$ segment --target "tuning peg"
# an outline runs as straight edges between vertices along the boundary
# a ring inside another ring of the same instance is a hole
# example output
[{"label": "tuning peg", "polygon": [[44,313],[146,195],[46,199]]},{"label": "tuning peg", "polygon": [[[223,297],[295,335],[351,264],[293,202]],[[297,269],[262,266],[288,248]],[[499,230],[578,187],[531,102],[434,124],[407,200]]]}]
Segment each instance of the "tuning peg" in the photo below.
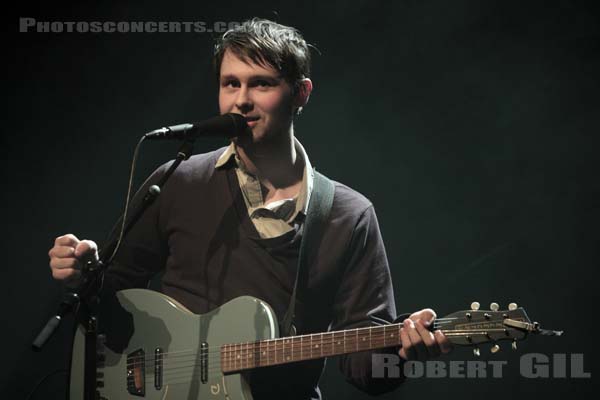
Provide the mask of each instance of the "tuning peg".
[{"label": "tuning peg", "polygon": [[481,305],[477,302],[472,302],[471,305],[471,310],[475,311],[479,310],[480,306]]},{"label": "tuning peg", "polygon": [[511,303],[508,305],[508,309],[511,311],[516,310],[518,306],[517,305],[516,303]]},{"label": "tuning peg", "polygon": [[480,349],[477,347],[476,346],[473,350],[473,354],[478,357],[480,356]]},{"label": "tuning peg", "polygon": [[499,310],[499,306],[498,303],[492,302],[490,305],[490,310],[494,311],[494,312]]},{"label": "tuning peg", "polygon": [[514,339],[511,345],[512,350],[517,350],[517,341],[515,340]]},{"label": "tuning peg", "polygon": [[496,344],[495,345],[491,347],[490,351],[492,351],[490,352],[494,354],[496,353],[500,350],[500,346]]}]

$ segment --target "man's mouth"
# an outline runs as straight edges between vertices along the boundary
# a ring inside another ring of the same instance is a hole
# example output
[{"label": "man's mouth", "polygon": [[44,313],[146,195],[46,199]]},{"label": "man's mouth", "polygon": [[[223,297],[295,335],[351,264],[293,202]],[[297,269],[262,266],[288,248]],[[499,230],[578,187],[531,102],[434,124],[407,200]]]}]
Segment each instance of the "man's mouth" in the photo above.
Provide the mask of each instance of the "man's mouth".
[{"label": "man's mouth", "polygon": [[252,127],[256,124],[260,117],[254,116],[246,116],[245,118],[247,123],[249,127]]}]

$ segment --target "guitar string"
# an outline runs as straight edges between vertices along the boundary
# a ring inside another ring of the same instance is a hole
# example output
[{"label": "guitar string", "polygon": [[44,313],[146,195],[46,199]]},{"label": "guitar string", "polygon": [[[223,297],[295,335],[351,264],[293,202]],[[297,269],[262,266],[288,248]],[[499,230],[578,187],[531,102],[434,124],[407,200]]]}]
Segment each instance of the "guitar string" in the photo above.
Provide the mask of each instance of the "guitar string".
[{"label": "guitar string", "polygon": [[[290,360],[290,358],[297,358],[300,354],[300,358],[309,352],[311,355],[308,359],[320,358],[324,357],[375,349],[379,349],[392,346],[384,345],[377,345],[373,348],[370,346],[360,349],[360,343],[354,343],[355,348],[350,351],[336,354],[330,353],[325,346],[321,346],[318,351],[313,351],[314,348],[304,349],[293,348],[284,353],[281,349],[281,355],[277,354],[280,350],[276,350],[275,354],[270,354],[264,359],[270,364],[284,364],[288,362],[304,361],[302,360]],[[228,363],[235,368],[237,364],[248,363],[255,363],[247,358],[244,359],[243,355],[244,351],[241,351],[237,359],[230,359],[223,363],[220,359],[214,360],[213,367],[215,363],[222,365]],[[463,336],[477,334],[484,335],[492,330],[482,331],[471,330],[469,331],[447,332],[451,336]],[[201,361],[197,359],[189,359],[184,361],[182,360],[177,361],[180,363],[184,362]],[[178,362],[170,363],[172,365],[171,369],[184,367],[186,366],[180,364],[177,368],[173,366]],[[246,355],[255,353],[246,351]],[[212,362],[208,361],[209,367]],[[286,357],[286,361],[282,359]]]},{"label": "guitar string", "polygon": [[[186,375],[185,369],[194,369],[202,366],[200,364],[193,364],[184,366],[173,367],[167,372],[163,373],[163,381],[180,378],[184,375]],[[246,365],[235,370],[229,370],[228,373],[237,373],[246,372],[252,369],[261,367],[265,367],[265,365],[252,365],[246,364]],[[222,374],[224,373],[221,367],[212,365],[207,368],[207,369],[203,371],[201,369],[200,373],[218,374]],[[269,365],[278,365],[290,363],[298,361],[279,361],[274,364]],[[310,358],[311,359],[316,359],[328,357],[327,355],[322,355],[320,354]],[[192,373],[191,378],[197,377],[197,373]],[[146,376],[153,376],[153,373],[147,373]],[[175,381],[170,381],[171,384]]]},{"label": "guitar string", "polygon": [[[238,346],[245,346],[259,342],[266,343],[267,346],[276,346],[276,343],[283,342],[286,338],[275,338],[273,339],[268,339],[256,341],[234,343],[222,345],[208,346],[206,349],[208,353],[222,352],[222,346],[227,346],[231,347]],[[298,341],[298,338],[302,338],[321,335],[338,335],[345,331],[336,331],[334,332],[327,332],[294,336],[289,336],[290,340]],[[164,352],[159,355],[162,356],[185,353],[190,353],[197,354],[201,349],[186,349],[170,352]],[[369,329],[376,329],[385,326],[388,331],[390,326],[401,326],[401,324],[394,324],[392,325],[385,325],[369,327],[358,328],[352,331],[349,335],[356,335],[356,331],[365,331]],[[439,323],[435,320],[433,329],[436,329],[440,327],[444,324],[450,323],[450,321]],[[152,354],[149,354],[145,361],[149,362],[154,360],[156,356]],[[134,356],[130,359],[138,360],[146,356]],[[383,329],[374,334],[384,333]],[[334,338],[334,341],[338,340]]]},{"label": "guitar string", "polygon": [[[247,353],[255,342],[247,342],[248,345],[237,345],[237,349],[232,345],[230,349],[219,351],[217,356],[224,355],[218,359],[214,358],[215,354],[213,352],[213,358],[209,357],[209,364],[220,363],[220,360],[224,358],[230,358],[232,363],[235,362],[233,356],[243,350]],[[181,356],[177,359],[171,359],[169,363],[172,365],[178,362],[183,362],[198,361],[199,354],[196,351],[195,353],[186,355],[188,358],[184,360],[180,359],[184,356]],[[308,346],[308,341],[302,344],[302,348],[297,347],[292,349],[287,352],[296,356],[312,349],[312,344]],[[256,349],[262,352],[267,351],[271,353],[283,352],[283,346],[277,346],[277,343],[264,347]],[[380,332],[379,334],[371,335],[371,340],[380,340],[386,338],[387,334],[384,332]],[[328,346],[333,346],[335,341],[340,341],[334,339],[334,340],[319,341],[319,347]],[[133,362],[129,362],[128,365],[133,366],[140,366],[144,364],[141,360]],[[150,363],[154,363],[154,359],[150,359]],[[163,359],[163,363],[170,359]],[[256,353],[255,349],[252,353]],[[349,346],[355,346],[355,344]]]},{"label": "guitar string", "polygon": [[[214,355],[222,355],[229,358],[232,354],[243,351],[248,352],[252,346],[253,352],[260,351],[276,352],[283,351],[284,344],[283,340],[273,339],[268,340],[249,342],[226,345],[228,348],[220,348],[217,350],[207,350],[204,354],[214,360]],[[167,361],[175,362],[179,359],[191,356],[197,358],[201,355],[199,349],[193,350],[186,350],[168,353],[163,353],[157,357],[162,357],[163,363]],[[129,358],[128,365],[136,367],[145,363],[154,363],[157,359],[155,355],[150,355],[146,358],[143,356],[134,356]],[[340,338],[328,337],[325,340],[321,339],[317,344],[321,346],[327,346],[334,345],[334,342],[340,342]],[[381,331],[370,334],[371,341],[385,339],[389,331],[387,332]],[[301,345],[303,349],[307,347],[309,340],[298,343],[295,340],[294,344]],[[346,340],[352,338],[353,340],[359,337],[358,335],[352,335],[345,338]],[[256,345],[264,342],[264,346],[259,345],[257,349]],[[364,341],[367,335],[360,336]],[[444,332],[449,332],[449,330],[444,330]],[[312,340],[311,344],[309,348],[312,348]],[[168,357],[163,357],[166,355],[171,355]],[[172,355],[174,353],[178,354]]]},{"label": "guitar string", "polygon": [[[369,327],[360,328],[361,332],[354,331],[346,335],[342,338],[334,336],[340,333],[327,332],[320,334],[310,334],[290,337],[290,339],[279,338],[256,341],[236,343],[222,345],[210,346],[206,348],[206,354],[225,353],[235,352],[244,347],[254,346],[259,343],[263,343],[265,347],[259,347],[270,351],[279,345],[283,346],[285,340],[293,340],[295,344],[301,344],[305,346],[312,341],[311,336],[316,337],[320,335],[322,337],[319,339],[324,346],[337,341],[358,337],[360,333],[366,338],[365,334]],[[158,355],[164,357],[168,355],[172,358],[199,354],[202,349],[187,349],[173,352],[165,352]],[[128,358],[137,364],[144,362],[155,362],[157,355],[150,354],[146,355],[133,356]],[[385,330],[380,330],[370,333],[371,338],[377,338],[378,336],[387,335],[390,331],[395,332],[395,329],[390,330],[388,324]],[[309,337],[305,342],[301,341],[304,337]],[[435,330],[440,326],[434,326]],[[300,343],[297,342],[300,337]],[[226,345],[226,349],[222,348]]]},{"label": "guitar string", "polygon": [[[177,371],[175,370],[186,369],[201,367],[202,363],[193,363],[195,364],[182,365],[175,367],[170,367],[168,372],[163,366],[163,382],[167,379],[173,379],[181,378],[182,371]],[[492,330],[480,331],[473,330],[473,331],[464,332],[462,331],[454,333],[455,332],[447,332],[450,334],[458,336],[461,335],[473,334],[475,331],[478,334],[484,335]],[[237,373],[264,366],[259,365],[250,365],[246,364],[246,366],[240,366],[240,368],[233,371],[227,371],[233,373]],[[212,373],[223,373],[221,366],[209,365],[206,371],[199,371],[199,373],[205,372]],[[293,361],[283,360],[279,362],[275,359],[274,363],[269,365],[279,365],[298,361]],[[326,355],[320,354],[313,357],[312,354],[310,360],[324,358],[328,356]],[[150,371],[144,374],[152,377],[154,375],[154,371]],[[192,374],[191,378],[194,379],[195,375]],[[174,383],[172,380],[170,384]],[[357,351],[361,351],[359,348]],[[244,361],[240,361],[241,364]]]},{"label": "guitar string", "polygon": [[[270,354],[266,359],[269,363],[273,362],[277,363],[277,352],[282,352],[281,357],[290,357],[294,358],[302,355],[310,350],[312,359],[313,348],[312,346],[307,349],[305,345],[303,348],[293,348],[284,353],[283,349],[274,348],[266,349],[270,352],[274,350],[275,354]],[[191,362],[197,365],[201,365],[203,361],[198,359],[197,354],[193,354],[194,358],[189,358],[184,360],[180,359],[171,359],[167,358],[163,359],[163,373],[166,374],[166,369],[172,370],[179,368],[188,368],[191,366],[183,364]],[[227,357],[223,357],[216,359],[208,357],[207,364],[209,370],[217,364],[217,368],[226,363],[235,367],[239,361],[239,364],[251,362],[247,359],[241,358],[239,354],[237,359],[227,359]],[[477,334],[484,335],[489,332],[494,331],[505,331],[502,329],[489,329],[485,331],[477,330],[450,330],[443,332],[451,336],[463,336]],[[228,355],[239,353],[253,354],[257,351],[252,351],[248,348],[245,349],[242,348],[224,352]],[[333,342],[329,343],[320,344],[320,354],[314,358],[327,357],[323,355],[323,347],[331,345],[333,346]],[[134,367],[145,365],[141,362],[130,363],[128,365]],[[360,351],[360,342],[354,344],[356,350],[351,352]],[[370,339],[379,340],[383,338],[375,336]],[[376,346],[379,348],[389,347],[391,346]],[[227,361],[222,362],[223,358]],[[155,359],[150,362],[154,363]],[[363,350],[370,350],[368,348]],[[281,363],[285,363],[283,360]]]},{"label": "guitar string", "polygon": [[[163,382],[166,382],[167,380],[176,379],[167,383],[172,384],[182,383],[185,381],[174,381],[177,379],[181,379],[185,373],[182,374],[182,371],[175,371],[172,367],[168,373],[163,373]],[[213,366],[208,368],[204,371],[200,371],[200,373],[213,373],[223,374],[222,368]],[[257,367],[262,367],[260,366],[252,366],[246,365],[245,367],[235,371],[229,371],[227,372],[237,373]],[[196,365],[191,365],[176,367],[178,369],[182,369],[184,368],[188,369],[192,368],[196,368],[202,364],[194,364]],[[198,376],[193,373],[189,378],[185,378],[188,382],[192,380]],[[321,355],[317,356],[312,358],[314,359],[323,358],[328,356]],[[153,376],[152,372],[144,375]],[[278,364],[283,364],[288,363],[283,361]]]}]

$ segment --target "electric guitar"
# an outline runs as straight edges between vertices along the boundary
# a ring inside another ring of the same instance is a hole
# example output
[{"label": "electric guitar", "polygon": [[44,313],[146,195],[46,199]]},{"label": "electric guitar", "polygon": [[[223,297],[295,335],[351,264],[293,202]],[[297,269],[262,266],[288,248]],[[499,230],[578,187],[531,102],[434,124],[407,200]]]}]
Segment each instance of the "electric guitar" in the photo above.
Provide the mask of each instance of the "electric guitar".
[{"label": "electric guitar", "polygon": [[[141,399],[252,400],[250,389],[243,373],[251,369],[401,345],[400,334],[401,323],[279,338],[278,320],[270,306],[265,302],[250,296],[239,297],[206,314],[195,315],[173,299],[160,293],[143,289],[131,289],[118,292],[116,297],[121,309],[121,316],[112,314],[123,337],[109,338],[99,335],[96,376],[98,400]],[[476,346],[482,343],[511,340],[513,347],[529,333],[559,335],[563,332],[540,329],[539,325],[530,321],[524,309],[511,302],[508,310],[500,311],[498,305],[493,303],[489,310],[479,310],[479,303],[473,303],[470,310],[456,312],[436,320],[432,329],[440,329],[454,345]],[[75,334],[71,367],[70,396],[72,400],[83,399],[85,332],[80,325]],[[496,343],[491,349],[494,353],[499,348]]]}]

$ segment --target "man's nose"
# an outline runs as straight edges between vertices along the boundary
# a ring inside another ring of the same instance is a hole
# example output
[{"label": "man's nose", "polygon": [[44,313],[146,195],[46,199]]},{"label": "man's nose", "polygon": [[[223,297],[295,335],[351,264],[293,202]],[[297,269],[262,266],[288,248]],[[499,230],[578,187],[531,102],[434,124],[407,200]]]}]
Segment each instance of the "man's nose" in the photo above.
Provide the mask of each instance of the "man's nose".
[{"label": "man's nose", "polygon": [[242,86],[238,92],[238,95],[236,99],[235,105],[238,110],[243,114],[249,111],[253,108],[253,105],[248,88],[246,86]]}]

